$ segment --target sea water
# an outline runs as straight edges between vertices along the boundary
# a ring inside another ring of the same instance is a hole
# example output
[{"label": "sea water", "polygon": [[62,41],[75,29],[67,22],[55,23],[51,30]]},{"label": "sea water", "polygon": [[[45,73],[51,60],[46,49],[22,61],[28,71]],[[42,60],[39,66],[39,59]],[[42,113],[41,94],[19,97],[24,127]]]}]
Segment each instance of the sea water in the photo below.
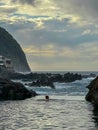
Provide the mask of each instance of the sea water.
[{"label": "sea water", "polygon": [[[85,79],[74,81],[76,82],[68,83],[55,83],[55,89],[53,89],[49,87],[34,87],[30,88],[26,86],[28,89],[32,89],[41,95],[34,97],[32,97],[32,98],[20,101],[8,101],[0,102],[0,130],[98,130],[98,115],[95,111],[93,106],[85,100],[85,96],[89,90],[85,87],[94,79],[92,78],[85,78]],[[50,99],[49,101],[45,101],[45,95],[49,95]]]}]

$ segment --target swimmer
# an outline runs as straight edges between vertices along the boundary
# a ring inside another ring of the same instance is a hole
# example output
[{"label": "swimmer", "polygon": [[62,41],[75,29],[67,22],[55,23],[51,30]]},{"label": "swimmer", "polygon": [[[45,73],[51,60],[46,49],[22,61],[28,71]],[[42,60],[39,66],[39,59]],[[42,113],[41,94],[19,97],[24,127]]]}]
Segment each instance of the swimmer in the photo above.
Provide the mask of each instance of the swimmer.
[{"label": "swimmer", "polygon": [[45,97],[46,101],[49,101],[49,96],[47,94]]}]

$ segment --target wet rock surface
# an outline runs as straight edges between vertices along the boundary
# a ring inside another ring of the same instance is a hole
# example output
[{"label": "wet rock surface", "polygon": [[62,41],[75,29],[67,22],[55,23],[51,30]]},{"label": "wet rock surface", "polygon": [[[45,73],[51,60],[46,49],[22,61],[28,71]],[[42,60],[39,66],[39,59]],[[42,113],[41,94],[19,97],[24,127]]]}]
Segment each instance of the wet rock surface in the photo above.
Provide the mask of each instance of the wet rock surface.
[{"label": "wet rock surface", "polygon": [[19,83],[16,83],[12,81],[6,79],[0,78],[0,100],[23,100],[27,98],[30,98],[37,95],[37,93],[33,91],[26,89],[23,84]]},{"label": "wet rock surface", "polygon": [[86,96],[87,97],[85,97],[87,101],[91,102],[96,106],[98,106],[98,76],[92,81],[91,82],[87,87],[89,90],[89,91]]},{"label": "wet rock surface", "polygon": [[33,86],[39,87],[44,86],[50,86],[51,88],[55,88],[54,83],[55,82],[63,83],[64,82],[74,82],[76,80],[81,80],[82,78],[82,76],[81,75],[76,73],[76,74],[71,73],[59,74],[45,73],[30,73],[25,75],[17,73],[18,74],[11,75],[11,77],[9,78],[14,79],[21,79],[23,81],[30,81],[31,83],[25,85],[29,85],[30,87]]}]

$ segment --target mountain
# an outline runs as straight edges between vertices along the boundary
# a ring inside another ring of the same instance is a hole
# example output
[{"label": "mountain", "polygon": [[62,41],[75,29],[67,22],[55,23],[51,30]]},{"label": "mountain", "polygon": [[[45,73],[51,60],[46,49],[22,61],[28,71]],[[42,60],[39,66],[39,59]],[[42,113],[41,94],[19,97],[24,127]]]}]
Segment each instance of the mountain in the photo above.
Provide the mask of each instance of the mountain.
[{"label": "mountain", "polygon": [[14,39],[12,35],[3,28],[0,27],[0,55],[2,55],[6,57],[11,59],[13,64],[13,66],[15,70],[15,71],[20,72],[30,72],[30,69],[26,59],[26,57],[22,49],[15,39]]}]

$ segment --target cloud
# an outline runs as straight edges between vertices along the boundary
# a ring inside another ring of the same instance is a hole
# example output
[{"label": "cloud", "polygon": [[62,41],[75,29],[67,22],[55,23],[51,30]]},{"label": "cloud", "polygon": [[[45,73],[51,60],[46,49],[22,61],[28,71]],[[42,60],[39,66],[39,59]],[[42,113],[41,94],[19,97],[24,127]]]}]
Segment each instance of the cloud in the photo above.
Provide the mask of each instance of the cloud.
[{"label": "cloud", "polygon": [[[59,20],[67,19],[68,17],[70,25],[71,24],[74,23],[78,23],[78,25],[82,25],[84,26],[89,24],[90,25],[94,23],[95,22],[97,26],[98,16],[97,18],[98,11],[97,4],[98,6],[98,1],[96,0],[64,0],[61,1],[57,0],[25,0],[10,0],[11,2],[10,4],[8,1],[6,5],[15,6],[16,6],[17,12],[17,13],[21,15],[18,17],[22,17],[25,13],[25,18],[27,14],[27,20],[29,15],[29,18],[33,16],[37,16],[41,17],[42,16],[46,16],[51,17],[55,19],[55,18]],[[13,13],[13,14],[15,13],[13,9],[12,11],[14,12],[7,11],[10,13],[8,14]],[[39,20],[39,24],[44,22],[40,21]],[[3,0],[1,4],[1,5],[4,4]],[[10,9],[12,7],[9,7],[9,11]],[[2,11],[2,8],[1,9]]]},{"label": "cloud", "polygon": [[0,13],[5,14],[3,13],[7,14],[10,14],[17,11],[17,8],[14,6],[2,5],[0,7]]},{"label": "cloud", "polygon": [[[17,12],[21,14],[21,15],[26,14],[34,16],[40,15],[38,16],[48,16],[52,17],[57,18],[60,20],[62,20],[66,18],[69,18],[70,20],[70,22],[75,23],[86,25],[88,24],[92,24],[92,22],[96,22],[96,19],[98,22],[98,16],[97,18],[98,11],[97,4],[98,6],[98,1],[96,0],[65,0],[60,1],[58,0],[27,0],[8,0],[12,2],[11,3],[7,2],[5,2],[6,5],[10,4],[12,6],[17,6]],[[1,5],[4,4],[4,1],[1,1]],[[37,6],[34,6],[35,5]]]},{"label": "cloud", "polygon": [[70,71],[73,70],[96,70],[96,66],[98,65],[98,59],[97,61],[98,54],[97,49],[98,51],[98,47],[97,43],[85,43],[80,45],[79,44],[76,48],[68,47],[69,46],[62,47],[61,45],[60,49],[58,46],[49,45],[51,46],[46,46],[41,48],[36,46],[31,46],[28,48],[26,48],[24,49],[29,61],[33,61],[31,62],[29,62],[32,69],[39,70],[70,70]]},{"label": "cloud", "polygon": [[54,2],[58,5],[56,6],[60,8],[60,12],[64,12],[66,14],[64,15],[69,14],[69,18],[71,15],[72,19],[75,17],[79,18],[74,21],[73,19],[73,22],[79,21],[78,20],[82,19],[82,21],[86,21],[84,20],[90,21],[94,21],[94,23],[97,19],[98,21],[98,15],[97,17],[98,11],[98,6],[97,8],[98,3],[98,0],[61,0],[63,1],[56,0],[56,1],[54,0]]},{"label": "cloud", "polygon": [[24,50],[27,56],[29,62],[33,69],[34,66],[36,70],[40,69],[45,70],[48,68],[50,69],[63,70],[67,69],[68,70],[87,69],[85,70],[96,69],[95,66],[98,66],[98,60],[97,62],[98,52],[97,54],[98,46],[97,44],[98,40],[98,10],[97,6],[98,4],[98,0],[43,0],[1,0],[0,3],[0,24],[5,28],[12,34],[22,47]]},{"label": "cloud", "polygon": [[52,57],[56,55],[57,55],[57,51],[54,49],[53,45],[44,46],[40,47],[35,46],[31,45],[33,46],[29,46],[25,48],[23,48],[23,49],[26,54],[34,56],[47,57]]},{"label": "cloud", "polygon": [[84,30],[82,34],[82,35],[86,35],[91,34],[91,30],[89,29],[85,30]]},{"label": "cloud", "polygon": [[10,1],[14,3],[18,2],[22,4],[25,4],[34,5],[34,4],[36,0],[12,0]]},{"label": "cloud", "polygon": [[[11,25],[7,24],[6,27],[9,31],[21,45],[23,48],[27,57],[29,63],[33,71],[34,69],[37,70],[68,70],[88,70],[93,69],[91,70],[96,70],[96,66],[98,65],[97,57],[98,57],[97,49],[98,51],[98,46],[97,44],[98,38],[97,34],[90,34],[90,31],[85,28],[81,28],[79,27],[73,26],[66,21],[55,21],[51,20],[47,21],[47,19],[44,24],[45,28],[37,30],[39,29],[35,28],[36,24],[33,25],[32,23],[25,23],[20,22],[13,25]],[[95,31],[93,30],[97,31],[97,28],[96,30],[93,28],[89,28],[91,31],[91,33]],[[63,30],[64,28],[68,31],[62,31],[62,32],[58,30]],[[84,31],[85,35],[82,34]],[[59,25],[63,25],[59,27]]]},{"label": "cloud", "polygon": [[[28,22],[26,19],[28,18],[22,17],[18,17],[13,16],[11,19],[14,24],[9,25],[9,23],[8,23],[4,25],[12,35],[14,35],[16,39],[20,42],[22,46],[31,45],[35,45],[40,47],[43,46],[48,45],[48,43],[50,43],[54,45],[60,47],[58,48],[66,46],[70,47],[74,47],[74,48],[78,45],[85,43],[89,43],[93,42],[98,41],[98,32],[97,28],[91,27],[88,28],[84,27],[78,27],[71,24],[69,24],[68,19],[64,19],[63,21],[59,21],[58,19],[53,19],[50,17],[44,17],[41,19],[40,17],[38,18],[35,17],[35,18],[28,19]],[[41,20],[41,23],[38,22]]]}]

